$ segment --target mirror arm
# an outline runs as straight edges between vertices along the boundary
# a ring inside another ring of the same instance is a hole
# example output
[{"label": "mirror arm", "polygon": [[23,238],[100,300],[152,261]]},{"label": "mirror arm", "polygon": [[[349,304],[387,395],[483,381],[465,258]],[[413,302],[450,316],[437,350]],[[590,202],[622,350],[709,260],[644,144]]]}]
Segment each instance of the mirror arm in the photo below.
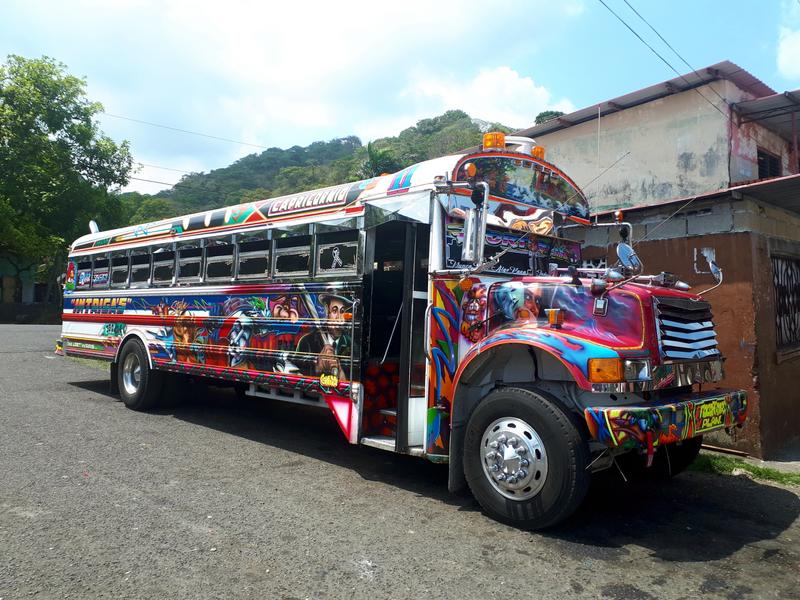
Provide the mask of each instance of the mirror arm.
[{"label": "mirror arm", "polygon": [[723,282],[723,271],[717,267],[719,270],[719,279],[715,285],[707,289],[697,293],[698,296],[702,296],[714,290],[720,286]]}]

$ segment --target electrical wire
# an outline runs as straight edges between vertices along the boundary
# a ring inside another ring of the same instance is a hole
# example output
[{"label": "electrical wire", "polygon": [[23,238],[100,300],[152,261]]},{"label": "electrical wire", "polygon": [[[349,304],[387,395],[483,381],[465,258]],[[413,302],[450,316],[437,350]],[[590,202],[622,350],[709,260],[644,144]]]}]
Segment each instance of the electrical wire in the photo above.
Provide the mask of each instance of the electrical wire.
[{"label": "electrical wire", "polygon": [[107,116],[119,119],[138,123],[174,131],[222,141],[263,149],[269,149],[269,147],[233,139],[194,131],[156,123],[106,112],[102,111]]},{"label": "electrical wire", "polygon": [[[694,85],[681,73],[634,29],[616,12],[603,0],[597,0],[614,16],[637,38],[656,56],[671,70],[688,85]],[[694,87],[693,90],[704,99],[716,110],[728,120],[729,116],[701,92],[698,88]]]},{"label": "electrical wire", "polygon": [[[630,10],[636,14],[661,40],[685,65],[691,69],[694,74],[701,78],[703,78],[698,71],[673,47],[649,21],[636,10],[628,0],[623,0]],[[709,89],[721,100],[725,103],[727,103],[726,99],[716,91],[713,87],[709,86]]]}]

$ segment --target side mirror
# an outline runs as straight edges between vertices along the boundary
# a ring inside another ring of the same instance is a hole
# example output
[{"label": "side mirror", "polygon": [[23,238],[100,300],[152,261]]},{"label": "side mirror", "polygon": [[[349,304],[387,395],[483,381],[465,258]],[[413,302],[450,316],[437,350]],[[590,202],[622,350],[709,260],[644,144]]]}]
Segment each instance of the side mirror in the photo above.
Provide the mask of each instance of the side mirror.
[{"label": "side mirror", "polygon": [[476,231],[478,227],[478,211],[474,208],[469,208],[466,213],[464,223],[464,236],[461,256],[462,260],[472,262],[477,262]]},{"label": "side mirror", "polygon": [[633,248],[625,242],[620,242],[616,248],[617,255],[621,263],[624,267],[638,272],[642,269],[642,264]]},{"label": "side mirror", "polygon": [[709,259],[708,262],[710,271],[715,280],[719,283],[722,281],[723,276],[722,271],[714,260]]},{"label": "side mirror", "polygon": [[484,244],[487,221],[489,185],[484,182],[478,182],[472,193],[471,199],[476,208],[470,208],[465,216],[464,233],[464,241],[462,249],[462,260],[480,264],[484,262]]}]

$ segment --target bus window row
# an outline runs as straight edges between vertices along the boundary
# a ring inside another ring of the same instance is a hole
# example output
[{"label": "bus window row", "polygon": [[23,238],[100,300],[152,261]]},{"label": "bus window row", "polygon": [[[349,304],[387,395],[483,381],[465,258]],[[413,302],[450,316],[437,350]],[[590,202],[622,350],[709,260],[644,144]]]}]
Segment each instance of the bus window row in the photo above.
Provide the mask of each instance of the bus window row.
[{"label": "bus window row", "polygon": [[113,251],[76,258],[76,289],[134,288],[258,281],[262,280],[334,275],[355,275],[358,267],[358,230],[314,235],[304,235],[274,239],[269,231],[213,237],[183,242],[173,242],[121,251]]}]

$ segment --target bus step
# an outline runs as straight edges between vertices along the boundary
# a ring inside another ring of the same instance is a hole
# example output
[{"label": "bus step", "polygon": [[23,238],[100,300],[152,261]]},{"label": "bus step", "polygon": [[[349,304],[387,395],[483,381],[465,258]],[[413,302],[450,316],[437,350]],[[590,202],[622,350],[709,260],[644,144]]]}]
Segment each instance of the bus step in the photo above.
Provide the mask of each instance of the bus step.
[{"label": "bus step", "polygon": [[[396,447],[394,438],[389,436],[371,436],[361,438],[360,443],[364,445],[380,449],[394,452]],[[421,446],[412,446],[408,448],[408,454],[415,456],[424,456],[424,448]]]},{"label": "bus step", "polygon": [[361,438],[361,444],[380,449],[394,452],[396,447],[394,438],[389,436],[371,436]]}]

